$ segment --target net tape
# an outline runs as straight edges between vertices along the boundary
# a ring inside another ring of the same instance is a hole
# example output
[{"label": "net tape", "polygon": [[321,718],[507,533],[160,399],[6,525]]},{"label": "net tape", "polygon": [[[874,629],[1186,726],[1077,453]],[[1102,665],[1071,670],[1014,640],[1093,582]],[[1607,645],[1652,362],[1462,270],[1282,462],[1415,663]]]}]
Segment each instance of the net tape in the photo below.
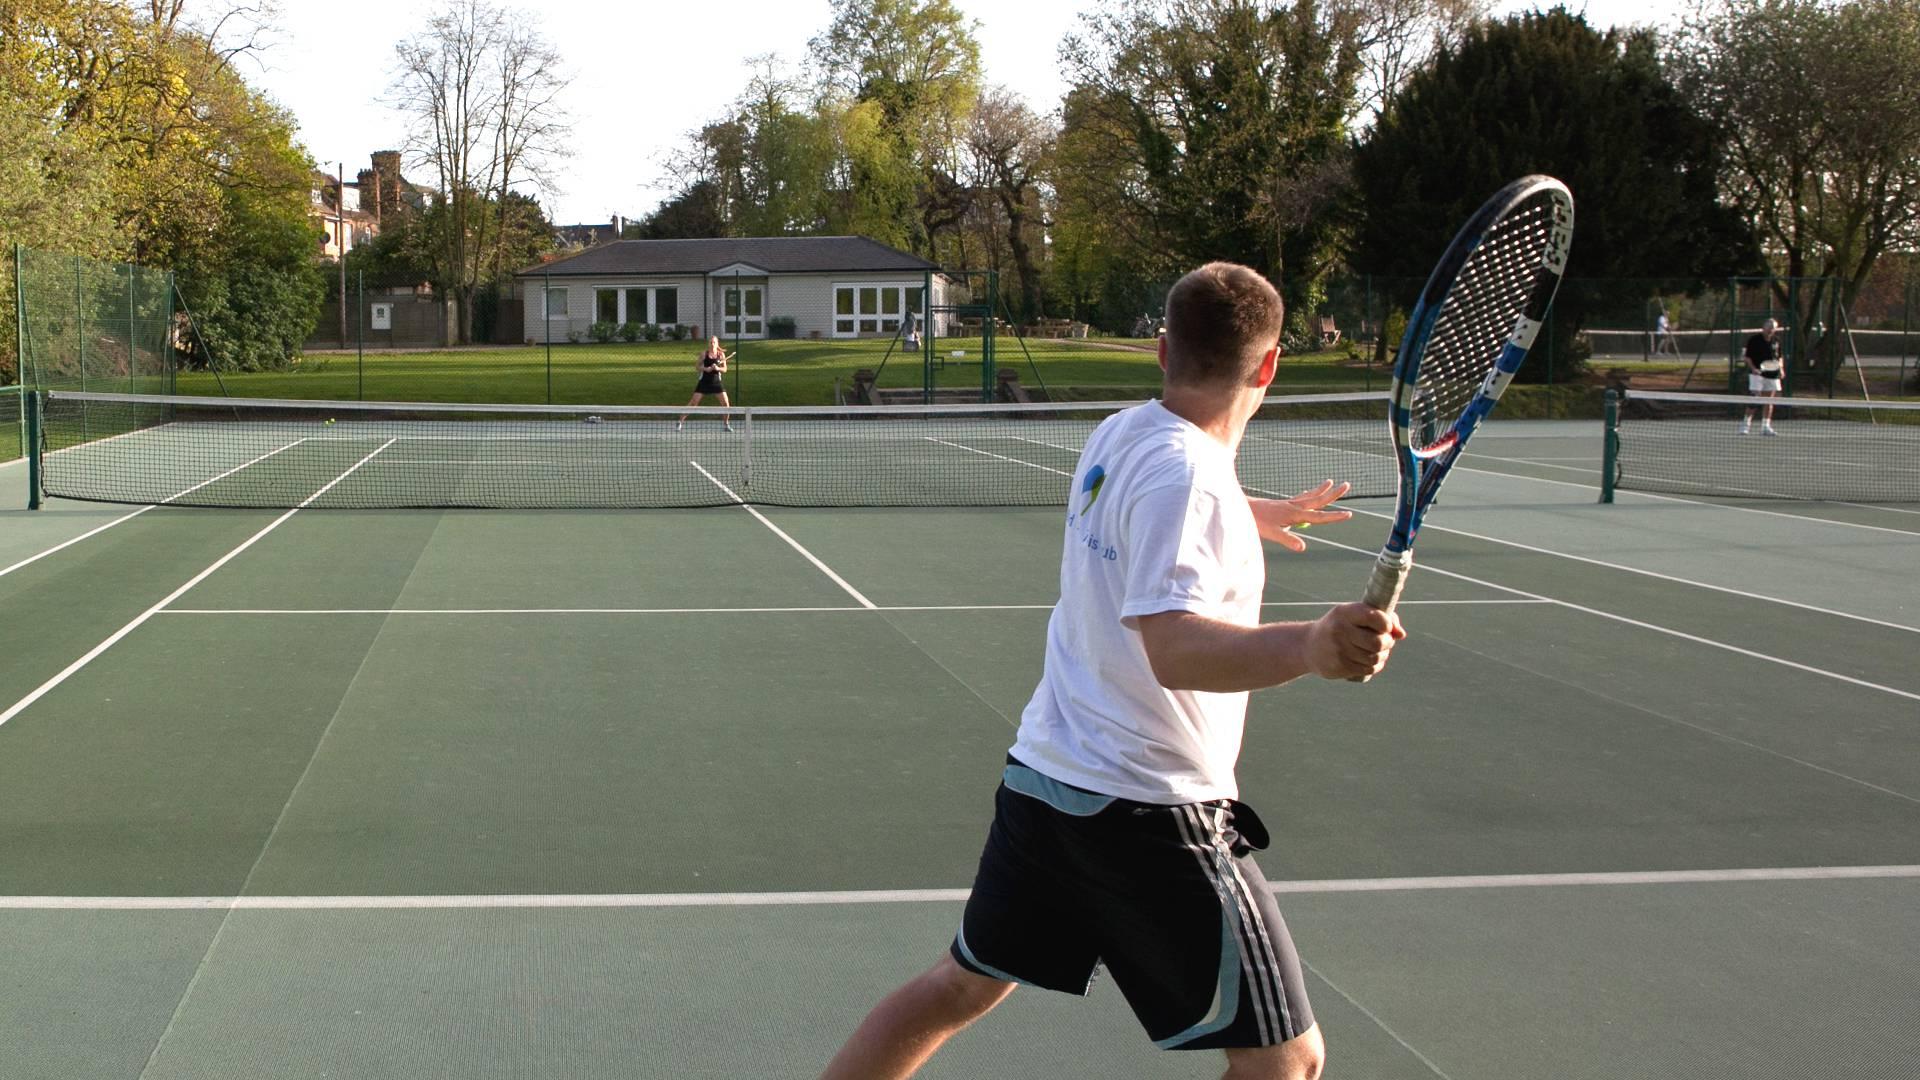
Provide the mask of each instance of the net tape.
[{"label": "net tape", "polygon": [[[1080,448],[1100,420],[1138,402],[971,406],[685,409],[681,408],[330,402],[50,393],[43,419],[43,489],[50,496],[124,503],[261,508],[613,508],[714,506],[743,502],[782,506],[1064,506]],[[1396,470],[1384,425],[1386,394],[1271,396],[1250,424],[1239,454],[1239,472],[1248,493],[1287,497],[1328,478],[1352,481],[1354,497],[1391,495]]]}]

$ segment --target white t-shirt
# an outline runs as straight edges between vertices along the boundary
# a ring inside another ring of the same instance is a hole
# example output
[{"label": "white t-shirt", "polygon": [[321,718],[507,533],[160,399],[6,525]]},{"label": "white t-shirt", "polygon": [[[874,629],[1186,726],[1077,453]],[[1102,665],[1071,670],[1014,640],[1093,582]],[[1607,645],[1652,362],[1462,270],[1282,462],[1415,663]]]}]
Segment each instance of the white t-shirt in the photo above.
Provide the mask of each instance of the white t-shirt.
[{"label": "white t-shirt", "polygon": [[1153,676],[1135,620],[1156,612],[1185,611],[1244,626],[1257,625],[1265,578],[1264,554],[1251,510],[1237,479],[1231,450],[1156,401],[1118,413],[1099,425],[1087,442],[1075,472],[1067,517],[1059,599],[1049,621],[1043,677],[1024,712],[1012,754],[1029,767],[1070,785],[1141,802],[1174,804],[1236,797],[1234,770],[1241,743],[1248,694],[1166,689]]}]

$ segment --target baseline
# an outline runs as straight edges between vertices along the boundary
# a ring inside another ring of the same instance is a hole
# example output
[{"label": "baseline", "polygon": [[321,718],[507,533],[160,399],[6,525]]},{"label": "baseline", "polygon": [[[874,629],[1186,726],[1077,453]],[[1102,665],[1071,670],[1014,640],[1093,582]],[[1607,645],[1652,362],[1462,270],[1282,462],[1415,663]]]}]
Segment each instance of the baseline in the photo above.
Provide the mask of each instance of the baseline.
[{"label": "baseline", "polygon": [[[432,910],[739,907],[948,903],[966,901],[968,888],[717,893],[577,894],[481,894],[268,896],[0,896],[0,910],[271,910],[294,911],[345,910]],[[1334,894],[1490,889],[1767,882],[1920,879],[1920,865],[1888,865],[1745,868],[1302,880],[1269,882],[1275,895]]]}]

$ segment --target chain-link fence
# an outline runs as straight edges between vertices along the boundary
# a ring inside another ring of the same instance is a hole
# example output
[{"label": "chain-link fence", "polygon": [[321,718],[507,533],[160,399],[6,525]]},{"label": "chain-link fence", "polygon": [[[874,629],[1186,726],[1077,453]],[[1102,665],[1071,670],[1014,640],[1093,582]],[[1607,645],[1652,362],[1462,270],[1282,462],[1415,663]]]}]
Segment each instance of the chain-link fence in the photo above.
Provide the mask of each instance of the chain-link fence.
[{"label": "chain-link fence", "polygon": [[18,246],[12,251],[16,289],[16,340],[21,384],[31,388],[133,393],[171,393],[178,335],[172,274],[161,270],[36,251]]}]

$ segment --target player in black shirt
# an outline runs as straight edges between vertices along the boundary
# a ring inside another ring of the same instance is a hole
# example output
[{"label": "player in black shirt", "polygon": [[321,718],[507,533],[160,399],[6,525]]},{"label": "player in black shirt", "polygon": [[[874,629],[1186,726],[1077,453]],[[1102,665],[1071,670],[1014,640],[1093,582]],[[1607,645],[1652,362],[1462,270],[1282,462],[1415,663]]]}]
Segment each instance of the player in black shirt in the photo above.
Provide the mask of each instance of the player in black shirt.
[{"label": "player in black shirt", "polygon": [[[1749,337],[1745,344],[1744,352],[1749,369],[1749,393],[1771,400],[1782,388],[1783,366],[1777,341],[1778,323],[1770,318],[1764,321],[1760,332]],[[1777,434],[1772,425],[1774,407],[1770,400],[1762,407],[1762,435],[1772,436]],[[1749,407],[1745,412],[1739,431],[1743,434],[1750,433],[1754,407]]]}]

